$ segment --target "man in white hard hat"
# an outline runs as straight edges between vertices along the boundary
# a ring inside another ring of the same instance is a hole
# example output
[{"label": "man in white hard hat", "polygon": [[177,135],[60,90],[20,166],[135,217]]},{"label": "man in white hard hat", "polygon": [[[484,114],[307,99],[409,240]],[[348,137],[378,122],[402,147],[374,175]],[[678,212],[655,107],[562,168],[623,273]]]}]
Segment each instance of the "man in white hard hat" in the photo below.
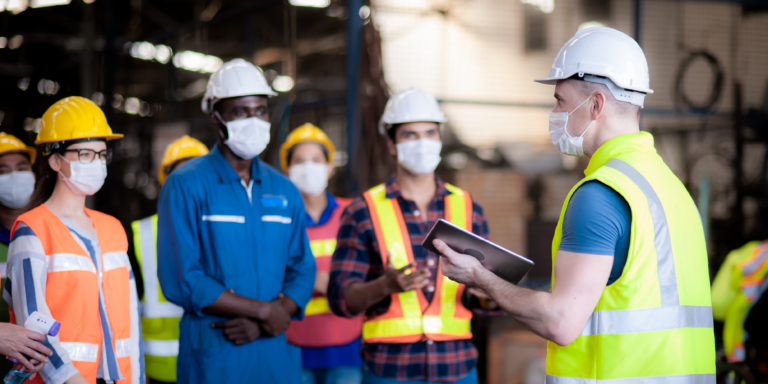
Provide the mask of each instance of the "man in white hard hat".
[{"label": "man in white hard hat", "polygon": [[639,116],[646,95],[650,93],[648,69],[644,53],[634,39],[616,30],[602,27],[581,30],[560,50],[548,77],[536,81],[555,85],[556,104],[550,116],[550,134],[553,142],[564,154],[589,157],[586,177],[573,188],[566,199],[553,241],[554,268],[550,293],[523,289],[502,280],[487,270],[473,257],[456,253],[437,239],[434,244],[442,254],[441,265],[445,274],[458,282],[481,288],[496,300],[506,312],[548,340],[547,384],[620,383],[627,384],[681,383],[715,384],[715,352],[706,245],[697,209],[685,188],[656,152],[653,137],[639,129]]},{"label": "man in white hard hat", "polygon": [[444,277],[438,267],[438,256],[420,246],[428,231],[439,219],[443,218],[480,236],[488,237],[488,227],[481,206],[472,200],[467,192],[440,180],[434,172],[440,160],[441,144],[440,126],[447,121],[435,98],[417,88],[411,88],[392,97],[387,104],[379,125],[380,134],[386,135],[390,154],[397,157],[397,173],[386,182],[367,191],[347,208],[342,217],[335,251],[332,260],[328,296],[330,307],[339,316],[353,317],[364,315],[362,338],[365,364],[362,383],[427,382],[441,381],[471,384],[477,382],[476,366],[478,353],[471,341],[470,321],[473,309],[477,309],[481,304],[465,287]]},{"label": "man in white hard hat", "polygon": [[177,382],[182,383],[244,383],[248,382],[281,383],[298,383],[301,379],[301,357],[299,348],[288,344],[284,333],[292,319],[300,319],[313,291],[315,265],[305,229],[305,211],[301,196],[290,180],[257,158],[270,140],[270,128],[267,104],[268,96],[276,95],[268,85],[260,69],[241,59],[235,59],[225,64],[211,76],[202,104],[219,139],[209,154],[190,160],[171,174],[163,187],[158,205],[158,276],[164,297],[185,309],[180,325]]}]

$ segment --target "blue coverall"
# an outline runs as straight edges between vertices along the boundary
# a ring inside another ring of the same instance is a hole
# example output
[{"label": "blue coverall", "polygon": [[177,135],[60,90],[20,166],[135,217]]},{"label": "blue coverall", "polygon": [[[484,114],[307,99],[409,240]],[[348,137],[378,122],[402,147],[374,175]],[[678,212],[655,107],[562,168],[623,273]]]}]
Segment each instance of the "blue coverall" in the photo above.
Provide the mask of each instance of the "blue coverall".
[{"label": "blue coverall", "polygon": [[257,158],[253,162],[250,189],[222,156],[217,144],[209,154],[191,160],[172,173],[163,187],[158,204],[158,226],[157,245],[159,282],[166,299],[186,309],[180,324],[178,365],[178,383],[299,383],[301,374],[301,356],[299,348],[288,344],[284,334],[274,337],[261,337],[252,342],[238,346],[228,340],[221,329],[212,328],[211,324],[228,319],[202,313],[202,309],[216,301],[224,290],[233,289],[237,295],[268,302],[277,299],[279,292],[289,297],[300,307],[292,319],[302,319],[304,308],[311,297],[316,269],[305,229],[305,209],[299,192],[287,178]]}]

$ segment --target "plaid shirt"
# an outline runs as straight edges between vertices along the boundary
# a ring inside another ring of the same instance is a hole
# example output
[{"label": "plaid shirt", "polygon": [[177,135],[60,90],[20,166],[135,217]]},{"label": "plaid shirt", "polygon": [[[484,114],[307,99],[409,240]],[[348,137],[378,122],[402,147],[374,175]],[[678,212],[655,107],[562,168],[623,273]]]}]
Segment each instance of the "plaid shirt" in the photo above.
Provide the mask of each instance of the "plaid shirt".
[{"label": "plaid shirt", "polygon": [[[378,376],[393,380],[455,381],[463,377],[476,366],[478,353],[471,340],[439,341],[426,340],[410,344],[367,343],[363,345],[363,355],[370,370]],[[350,284],[369,282],[382,276],[385,272],[367,204],[363,198],[357,198],[344,212],[338,234],[337,245],[332,261],[328,294],[330,306],[338,316],[353,317],[347,310],[345,300],[346,291]],[[428,231],[440,218],[444,218],[445,197],[451,194],[440,179],[436,177],[437,193],[430,203],[425,222],[415,202],[404,199],[393,176],[386,182],[386,198],[397,198],[408,230],[417,268],[427,268],[431,271],[430,283],[422,291],[428,302],[433,299],[436,283],[439,256],[424,249],[421,245]],[[472,233],[488,238],[488,228],[481,206],[473,201]],[[391,301],[389,297],[366,309],[366,315],[372,317],[387,312]],[[471,306],[475,300],[470,300],[466,295],[464,302]]]}]

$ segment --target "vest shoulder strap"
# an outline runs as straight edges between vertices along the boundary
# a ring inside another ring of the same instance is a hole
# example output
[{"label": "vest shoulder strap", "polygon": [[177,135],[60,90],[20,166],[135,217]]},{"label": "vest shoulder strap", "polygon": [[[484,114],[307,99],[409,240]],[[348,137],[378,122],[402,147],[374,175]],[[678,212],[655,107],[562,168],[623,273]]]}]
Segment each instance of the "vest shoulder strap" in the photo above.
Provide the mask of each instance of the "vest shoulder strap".
[{"label": "vest shoulder strap", "polygon": [[19,216],[12,229],[12,238],[19,223],[22,222],[29,227],[40,241],[47,256],[65,250],[72,253],[82,253],[81,248],[73,238],[65,224],[51,211],[43,203],[41,205]]}]

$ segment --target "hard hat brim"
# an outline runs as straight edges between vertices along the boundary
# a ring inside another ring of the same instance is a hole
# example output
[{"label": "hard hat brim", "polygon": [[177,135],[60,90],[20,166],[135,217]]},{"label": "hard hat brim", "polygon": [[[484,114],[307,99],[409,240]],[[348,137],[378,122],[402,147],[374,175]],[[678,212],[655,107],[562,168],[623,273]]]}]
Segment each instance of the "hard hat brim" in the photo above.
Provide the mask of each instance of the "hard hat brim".
[{"label": "hard hat brim", "polygon": [[[534,79],[534,83],[535,82],[548,85],[556,85],[557,81],[570,79],[569,78],[574,75],[572,74],[566,77],[550,77],[538,79]],[[653,94],[654,92],[651,88],[630,88],[618,86],[628,91],[643,93],[648,94]]]},{"label": "hard hat brim", "polygon": [[109,141],[122,138],[125,136],[122,134],[113,134],[115,133],[107,135],[97,135],[78,138],[72,138],[65,140],[36,140],[35,143],[37,145],[49,143],[63,142],[84,139],[105,139]]},{"label": "hard hat brim", "polygon": [[30,147],[26,147],[28,148],[21,148],[10,150],[3,152],[0,153],[0,157],[5,155],[12,154],[25,154],[29,156],[31,165],[32,164],[34,164],[37,155],[37,151]]}]

